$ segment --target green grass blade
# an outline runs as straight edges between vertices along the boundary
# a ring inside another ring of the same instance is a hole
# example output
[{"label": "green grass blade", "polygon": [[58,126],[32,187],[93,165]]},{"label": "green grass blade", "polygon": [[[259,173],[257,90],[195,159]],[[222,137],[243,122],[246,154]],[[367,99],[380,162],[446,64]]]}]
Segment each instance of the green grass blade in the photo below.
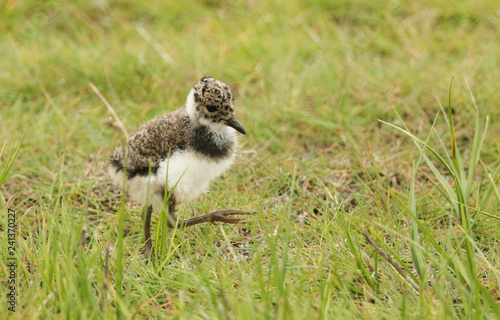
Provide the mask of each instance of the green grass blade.
[{"label": "green grass blade", "polygon": [[[0,187],[4,183],[8,174],[14,163],[14,162],[18,156],[21,148],[26,136],[27,132],[27,130],[26,130],[23,135],[20,142],[17,146],[13,143],[7,160],[4,165],[0,174]],[[4,144],[1,151],[0,152],[0,160],[2,156],[5,149],[5,144]]]},{"label": "green grass blade", "polygon": [[349,225],[347,224],[343,215],[340,212],[338,216],[340,221],[342,230],[344,232],[348,246],[353,254],[356,264],[362,275],[365,281],[371,288],[376,289],[376,285],[370,273],[365,264],[361,255],[361,251],[358,244],[354,242],[349,229]]},{"label": "green grass blade", "polygon": [[410,187],[410,210],[414,213],[410,218],[410,239],[412,240],[410,243],[410,248],[415,268],[419,276],[421,289],[425,285],[425,281],[427,272],[426,269],[426,265],[424,262],[420,245],[415,244],[420,244],[418,223],[415,221],[416,213],[416,203],[415,186],[417,166],[414,162],[413,166],[412,179]]}]

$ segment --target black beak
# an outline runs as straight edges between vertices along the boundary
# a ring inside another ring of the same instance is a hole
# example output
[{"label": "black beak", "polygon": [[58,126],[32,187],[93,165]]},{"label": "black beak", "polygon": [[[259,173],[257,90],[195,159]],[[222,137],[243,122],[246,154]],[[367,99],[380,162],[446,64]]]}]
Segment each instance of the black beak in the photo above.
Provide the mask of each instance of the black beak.
[{"label": "black beak", "polygon": [[243,134],[246,134],[246,132],[242,125],[239,122],[233,115],[231,118],[225,121],[225,124],[233,128],[237,131]]}]

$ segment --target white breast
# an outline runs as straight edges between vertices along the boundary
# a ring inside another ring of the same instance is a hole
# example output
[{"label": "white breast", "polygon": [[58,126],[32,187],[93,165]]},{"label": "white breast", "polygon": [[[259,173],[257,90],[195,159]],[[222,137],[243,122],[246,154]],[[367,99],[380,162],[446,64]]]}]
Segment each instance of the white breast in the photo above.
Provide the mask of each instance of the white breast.
[{"label": "white breast", "polygon": [[[210,181],[219,176],[228,169],[234,160],[234,154],[223,160],[215,161],[199,155],[191,151],[178,151],[168,159],[162,161],[156,174],[150,177],[142,176],[137,176],[126,181],[126,187],[127,191],[133,200],[138,202],[143,206],[146,202],[152,204],[155,211],[161,210],[163,203],[162,191],[167,177],[167,166],[168,168],[168,187],[170,192],[175,187],[174,194],[177,202],[190,201],[196,198],[207,191]],[[114,181],[117,185],[121,185],[123,181],[123,172],[110,167],[109,172]]]},{"label": "white breast", "polygon": [[228,169],[234,160],[234,154],[225,159],[215,161],[191,151],[178,151],[168,159],[163,160],[160,164],[157,174],[157,180],[160,184],[164,185],[168,178],[168,187],[170,191],[175,186],[174,194],[177,202],[188,201],[192,200],[196,198],[207,191],[210,181],[219,176]]}]

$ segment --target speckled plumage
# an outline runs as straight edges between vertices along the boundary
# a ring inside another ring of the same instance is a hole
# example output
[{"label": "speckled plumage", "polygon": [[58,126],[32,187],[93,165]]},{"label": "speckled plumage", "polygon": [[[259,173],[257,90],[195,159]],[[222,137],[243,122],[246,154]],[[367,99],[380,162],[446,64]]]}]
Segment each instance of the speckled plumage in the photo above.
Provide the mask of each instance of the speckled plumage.
[{"label": "speckled plumage", "polygon": [[[128,147],[117,147],[111,157],[111,165],[121,171],[126,164],[127,176],[131,178],[138,174],[141,175],[147,175],[149,171],[149,162],[151,158],[151,169],[154,174],[157,171],[160,161],[179,150],[185,149],[193,136],[192,131],[194,126],[190,121],[185,109],[179,109],[174,112],[157,117],[147,122],[136,131],[130,134],[127,138]],[[127,161],[125,161],[125,155],[127,155]]]}]

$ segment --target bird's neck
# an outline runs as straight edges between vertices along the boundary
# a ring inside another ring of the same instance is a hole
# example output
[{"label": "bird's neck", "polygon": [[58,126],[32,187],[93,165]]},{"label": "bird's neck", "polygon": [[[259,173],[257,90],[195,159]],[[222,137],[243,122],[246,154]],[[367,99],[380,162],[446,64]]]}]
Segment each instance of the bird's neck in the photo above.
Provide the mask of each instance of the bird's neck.
[{"label": "bird's neck", "polygon": [[213,133],[220,134],[224,134],[228,132],[229,132],[228,127],[228,126],[222,123],[215,123],[208,120],[200,117],[194,121],[196,127],[197,126],[202,126],[207,128],[207,130]]},{"label": "bird's neck", "polygon": [[221,130],[214,130],[213,126],[202,125],[200,124],[195,128],[191,143],[194,150],[212,159],[219,159],[231,156],[234,152],[237,141],[235,132],[226,126]]}]

